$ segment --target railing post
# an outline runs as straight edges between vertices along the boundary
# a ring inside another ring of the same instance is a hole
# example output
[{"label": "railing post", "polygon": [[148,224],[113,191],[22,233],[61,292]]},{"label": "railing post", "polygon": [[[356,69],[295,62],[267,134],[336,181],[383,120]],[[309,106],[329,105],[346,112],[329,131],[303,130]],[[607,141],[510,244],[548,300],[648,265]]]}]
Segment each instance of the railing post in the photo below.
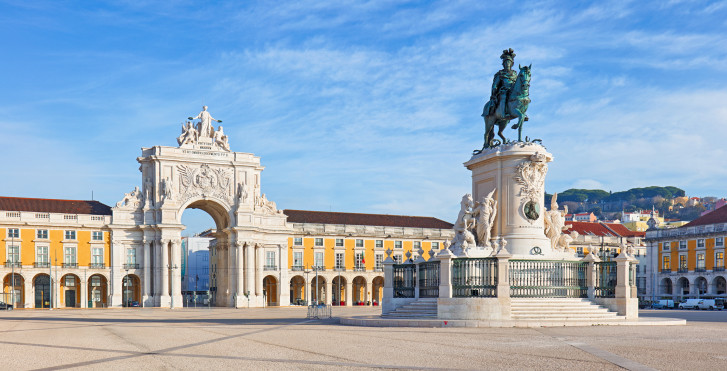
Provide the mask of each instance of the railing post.
[{"label": "railing post", "polygon": [[596,274],[595,263],[602,261],[595,255],[589,252],[582,261],[588,263],[587,273],[587,277],[588,297],[591,300],[595,299],[595,292]]},{"label": "railing post", "polygon": [[638,299],[632,297],[631,285],[629,281],[630,277],[630,270],[629,266],[633,259],[623,249],[620,255],[614,259],[617,263],[617,282],[615,290],[615,299],[618,310],[618,314],[624,316],[628,319],[633,319],[638,317]]},{"label": "railing post", "polygon": [[[381,304],[382,310],[382,314],[387,314],[395,309],[393,299],[393,283],[394,279],[393,274],[393,269],[394,261],[391,256],[392,249],[388,249],[386,252],[388,257],[383,261],[384,273],[384,282],[383,299]],[[348,292],[350,292],[347,287],[347,299],[348,297]],[[347,303],[349,305],[353,305]]]},{"label": "railing post", "polygon": [[452,298],[452,259],[455,257],[449,249],[444,249],[435,256],[440,262],[440,275],[439,294],[439,298]]},{"label": "railing post", "polygon": [[509,259],[513,256],[504,249],[501,249],[499,253],[496,255],[497,261],[497,284],[496,295],[502,304],[502,302],[505,299],[509,300],[510,298],[509,266]]}]

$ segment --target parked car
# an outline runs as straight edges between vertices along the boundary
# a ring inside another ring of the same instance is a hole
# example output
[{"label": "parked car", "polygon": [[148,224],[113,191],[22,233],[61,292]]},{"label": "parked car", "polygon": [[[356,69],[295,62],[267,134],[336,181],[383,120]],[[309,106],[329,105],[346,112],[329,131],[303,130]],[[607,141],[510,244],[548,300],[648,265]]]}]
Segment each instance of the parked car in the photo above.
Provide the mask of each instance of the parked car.
[{"label": "parked car", "polygon": [[131,307],[140,307],[140,303],[137,301],[131,301],[130,305],[128,306]]},{"label": "parked car", "polygon": [[674,302],[673,300],[659,300],[659,301],[652,303],[652,308],[655,309],[672,309],[675,307]]},{"label": "parked car", "polygon": [[703,300],[701,299],[687,299],[686,301],[679,304],[679,309],[698,309],[698,305],[700,300]]},{"label": "parked car", "polygon": [[701,299],[697,305],[699,309],[705,310],[710,309],[708,310],[713,310],[715,309],[720,310],[724,309],[724,300],[722,299]]},{"label": "parked car", "polygon": [[13,305],[8,303],[0,302],[0,310],[13,310]]}]

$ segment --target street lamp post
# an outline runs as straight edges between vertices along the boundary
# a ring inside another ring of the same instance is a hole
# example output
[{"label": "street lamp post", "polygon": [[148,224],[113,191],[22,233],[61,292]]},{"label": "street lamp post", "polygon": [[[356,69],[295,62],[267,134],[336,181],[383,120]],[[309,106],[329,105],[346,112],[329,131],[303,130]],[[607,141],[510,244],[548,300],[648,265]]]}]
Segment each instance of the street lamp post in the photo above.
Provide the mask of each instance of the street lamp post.
[{"label": "street lamp post", "polygon": [[[11,291],[11,302],[13,306],[14,309],[16,305],[15,300],[15,276],[14,274],[15,260],[14,258],[12,262],[11,260],[11,271],[12,269],[11,278],[11,286],[12,284]],[[14,248],[15,248],[14,237],[14,232],[11,236],[11,243]]]},{"label": "street lamp post", "polygon": [[198,283],[199,277],[197,273],[195,276],[195,285],[194,302],[194,306],[196,309],[196,301],[197,297]]}]

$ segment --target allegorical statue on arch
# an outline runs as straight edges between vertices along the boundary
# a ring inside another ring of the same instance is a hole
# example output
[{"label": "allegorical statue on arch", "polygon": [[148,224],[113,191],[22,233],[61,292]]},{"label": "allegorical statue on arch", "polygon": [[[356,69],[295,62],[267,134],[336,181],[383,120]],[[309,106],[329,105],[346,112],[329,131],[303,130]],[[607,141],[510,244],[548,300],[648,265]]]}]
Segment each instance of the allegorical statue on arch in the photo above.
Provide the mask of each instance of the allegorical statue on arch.
[{"label": "allegorical statue on arch", "polygon": [[[182,132],[177,140],[180,147],[188,147],[202,149],[218,149],[230,152],[228,136],[224,134],[223,128],[221,125],[215,130],[213,122],[221,123],[223,121],[213,118],[207,110],[208,106],[203,106],[202,111],[195,117],[188,117],[188,121],[182,123]],[[191,120],[200,119],[196,126]]]}]

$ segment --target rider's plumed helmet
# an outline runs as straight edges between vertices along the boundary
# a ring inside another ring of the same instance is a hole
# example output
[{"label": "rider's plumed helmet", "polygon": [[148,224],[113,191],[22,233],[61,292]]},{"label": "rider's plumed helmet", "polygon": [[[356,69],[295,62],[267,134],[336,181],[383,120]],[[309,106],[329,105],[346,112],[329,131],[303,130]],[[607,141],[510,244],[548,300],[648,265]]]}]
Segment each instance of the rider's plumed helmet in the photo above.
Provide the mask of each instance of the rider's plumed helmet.
[{"label": "rider's plumed helmet", "polygon": [[514,59],[516,55],[514,52],[515,51],[511,48],[509,49],[503,50],[503,52],[500,58],[504,61],[504,60],[508,60],[514,63]]}]

